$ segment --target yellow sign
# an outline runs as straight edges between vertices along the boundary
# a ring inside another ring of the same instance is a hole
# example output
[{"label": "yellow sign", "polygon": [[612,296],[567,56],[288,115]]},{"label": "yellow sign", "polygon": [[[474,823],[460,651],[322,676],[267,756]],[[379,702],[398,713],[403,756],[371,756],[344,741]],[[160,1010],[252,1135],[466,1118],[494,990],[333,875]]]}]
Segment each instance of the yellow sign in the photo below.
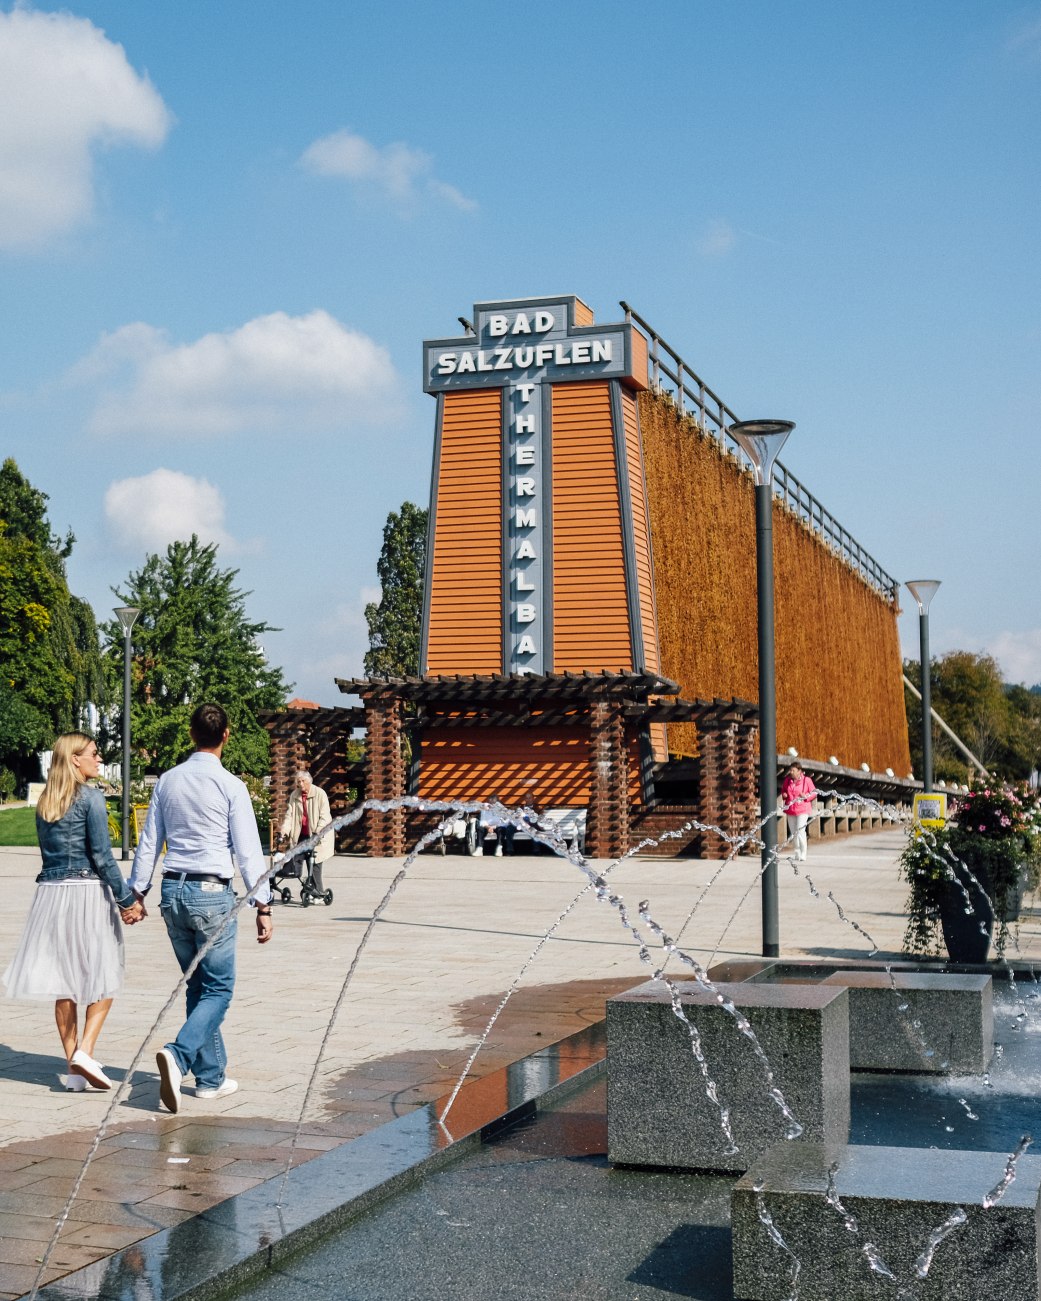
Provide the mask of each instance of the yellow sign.
[{"label": "yellow sign", "polygon": [[147,803],[143,805],[134,805],[132,810],[133,816],[133,838],[135,845],[139,842],[146,818],[149,806]]},{"label": "yellow sign", "polygon": [[921,827],[936,830],[942,829],[946,825],[947,817],[947,798],[945,793],[930,792],[926,793],[919,792],[913,796],[913,817],[915,824]]}]

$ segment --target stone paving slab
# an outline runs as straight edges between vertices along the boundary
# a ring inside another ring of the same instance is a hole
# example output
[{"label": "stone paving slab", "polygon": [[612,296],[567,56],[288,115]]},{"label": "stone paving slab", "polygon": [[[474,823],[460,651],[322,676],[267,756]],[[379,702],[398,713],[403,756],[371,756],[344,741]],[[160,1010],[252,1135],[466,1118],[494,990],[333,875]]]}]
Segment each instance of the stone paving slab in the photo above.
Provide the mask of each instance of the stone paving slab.
[{"label": "stone paving slab", "polygon": [[[402,861],[338,857],[325,870],[336,897],[331,907],[276,906],[274,940],[257,947],[251,925],[239,928],[237,994],[225,1027],[230,1073],[241,1083],[239,1092],[217,1102],[184,1097],[177,1117],[158,1111],[154,1051],[179,1023],[180,1006],[172,1008],[140,1060],[85,1182],[47,1277],[54,1278],[111,1249],[126,1229],[144,1236],[282,1172],[321,1041],[361,936]],[[498,858],[429,855],[418,859],[377,923],[329,1037],[295,1159],[302,1162],[450,1091],[491,1015],[550,926],[574,900],[586,881],[573,865],[551,857]],[[66,1163],[84,1159],[111,1095],[65,1093],[56,1082],[63,1065],[50,1005],[4,1000],[0,1004],[0,1170],[14,1182],[0,1185],[0,1242],[27,1240],[9,1231],[10,1220],[49,1224],[62,1210],[73,1178]],[[490,1072],[603,1017],[605,997],[647,979],[633,942],[608,907],[586,892],[538,954],[474,1065],[473,1074]],[[828,890],[884,951],[897,952],[904,927],[903,892],[895,867],[903,833],[891,831],[814,843],[808,867],[820,899],[786,866],[781,871],[781,944],[786,955],[866,956],[867,945],[826,898]],[[175,983],[176,967],[157,912],[127,934],[128,982],[106,1025],[97,1052],[114,1080],[122,1080]],[[758,860],[743,857],[725,870],[684,935],[684,943],[703,964],[760,951]],[[610,880],[634,914],[642,898],[665,929],[675,935],[719,863],[641,857],[613,870]],[[33,849],[0,849],[5,908],[0,912],[0,970],[13,954],[31,900],[39,856]],[[0,1298],[21,1295],[36,1277],[31,1264],[0,1261]],[[1023,955],[1041,955],[1041,924],[1031,913],[1020,930]]]}]

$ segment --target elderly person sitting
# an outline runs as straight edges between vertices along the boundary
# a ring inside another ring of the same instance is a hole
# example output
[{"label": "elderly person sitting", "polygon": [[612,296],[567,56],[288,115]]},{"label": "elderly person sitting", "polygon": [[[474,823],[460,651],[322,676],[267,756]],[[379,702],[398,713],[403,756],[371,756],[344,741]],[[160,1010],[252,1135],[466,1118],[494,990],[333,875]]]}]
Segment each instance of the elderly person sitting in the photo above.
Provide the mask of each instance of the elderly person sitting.
[{"label": "elderly person sitting", "polygon": [[[330,805],[326,793],[314,784],[310,771],[301,770],[296,773],[296,789],[291,799],[281,827],[281,836],[292,846],[315,835],[332,821]],[[312,877],[314,889],[319,894],[324,893],[322,874],[322,864],[334,855],[333,834],[322,837],[314,847]]]}]

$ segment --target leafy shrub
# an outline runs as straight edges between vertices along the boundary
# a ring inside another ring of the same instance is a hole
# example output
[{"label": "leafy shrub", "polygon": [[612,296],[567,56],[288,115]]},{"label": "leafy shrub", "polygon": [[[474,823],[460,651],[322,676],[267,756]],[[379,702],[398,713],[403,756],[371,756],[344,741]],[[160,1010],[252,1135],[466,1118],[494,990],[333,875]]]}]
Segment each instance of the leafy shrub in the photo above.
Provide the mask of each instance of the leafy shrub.
[{"label": "leafy shrub", "polygon": [[269,789],[265,784],[263,778],[247,774],[240,774],[241,779],[246,784],[260,831],[263,833],[269,829],[271,817],[271,797]]}]

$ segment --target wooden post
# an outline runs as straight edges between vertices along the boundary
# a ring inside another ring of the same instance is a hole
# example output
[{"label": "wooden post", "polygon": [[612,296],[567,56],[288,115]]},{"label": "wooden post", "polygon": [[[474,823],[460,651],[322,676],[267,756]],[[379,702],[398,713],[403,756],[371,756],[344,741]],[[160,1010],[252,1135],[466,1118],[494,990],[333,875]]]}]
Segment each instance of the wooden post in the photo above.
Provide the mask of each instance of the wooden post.
[{"label": "wooden post", "polygon": [[[366,754],[366,794],[369,799],[388,800],[405,795],[405,769],[401,751],[401,703],[396,697],[365,697],[367,737]],[[366,852],[373,857],[395,857],[405,854],[405,820],[403,808],[384,813],[371,811],[367,814],[366,837]]]},{"label": "wooden post", "polygon": [[590,707],[590,797],[587,815],[586,852],[592,858],[613,858],[625,853],[629,847],[630,814],[628,785],[629,769],[625,722],[622,705],[617,701],[594,700]]}]

